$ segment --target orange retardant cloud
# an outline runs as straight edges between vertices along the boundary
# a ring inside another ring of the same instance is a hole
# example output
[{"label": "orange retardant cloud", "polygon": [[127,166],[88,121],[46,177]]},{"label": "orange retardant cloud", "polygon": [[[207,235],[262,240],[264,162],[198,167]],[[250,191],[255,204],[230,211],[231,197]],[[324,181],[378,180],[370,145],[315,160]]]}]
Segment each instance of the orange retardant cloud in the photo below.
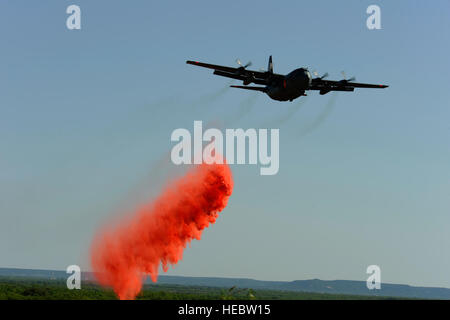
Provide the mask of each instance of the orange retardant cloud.
[{"label": "orange retardant cloud", "polygon": [[202,232],[208,226],[216,221],[219,212],[225,208],[233,188],[232,172],[227,164],[203,164],[194,167],[184,176],[170,184],[155,201],[141,207],[132,214],[131,218],[114,227],[106,227],[99,231],[95,237],[91,249],[91,262],[96,278],[101,285],[111,287],[120,299],[134,299],[141,289],[146,275],[150,275],[153,282],[157,281],[159,265],[166,272],[170,265],[174,265],[182,259],[183,251],[188,243],[194,239],[200,240]]}]

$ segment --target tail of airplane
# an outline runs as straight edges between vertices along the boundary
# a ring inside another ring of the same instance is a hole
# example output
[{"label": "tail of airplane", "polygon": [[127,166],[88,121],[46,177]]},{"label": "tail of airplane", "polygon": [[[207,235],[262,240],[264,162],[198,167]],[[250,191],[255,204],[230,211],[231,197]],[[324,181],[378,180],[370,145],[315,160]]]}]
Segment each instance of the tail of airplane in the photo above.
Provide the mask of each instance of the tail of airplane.
[{"label": "tail of airplane", "polygon": [[272,74],[273,73],[273,69],[272,56],[269,57],[268,67],[267,71]]}]

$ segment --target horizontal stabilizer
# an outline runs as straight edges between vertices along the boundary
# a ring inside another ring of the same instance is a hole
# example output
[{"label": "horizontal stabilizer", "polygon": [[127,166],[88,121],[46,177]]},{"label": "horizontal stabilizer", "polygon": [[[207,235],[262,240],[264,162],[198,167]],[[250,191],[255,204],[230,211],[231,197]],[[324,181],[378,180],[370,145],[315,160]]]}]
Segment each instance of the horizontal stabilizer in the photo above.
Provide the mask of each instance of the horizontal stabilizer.
[{"label": "horizontal stabilizer", "polygon": [[231,85],[230,87],[243,89],[259,91],[264,92],[266,92],[266,88],[264,87],[247,86],[243,86]]}]

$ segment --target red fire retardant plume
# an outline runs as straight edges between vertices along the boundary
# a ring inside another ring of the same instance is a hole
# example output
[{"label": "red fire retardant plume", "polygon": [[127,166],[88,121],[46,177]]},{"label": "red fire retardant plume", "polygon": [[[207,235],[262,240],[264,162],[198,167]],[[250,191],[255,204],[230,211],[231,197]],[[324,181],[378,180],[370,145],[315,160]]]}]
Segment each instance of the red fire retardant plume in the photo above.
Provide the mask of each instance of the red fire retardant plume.
[{"label": "red fire retardant plume", "polygon": [[114,227],[105,228],[98,233],[94,239],[91,249],[91,262],[96,277],[101,285],[112,287],[120,299],[134,299],[141,289],[146,275],[150,275],[153,282],[157,281],[158,271],[160,263],[165,273],[168,269],[169,265],[173,265],[182,259],[183,250],[192,239],[200,240],[203,229],[215,222],[219,212],[225,208],[233,187],[232,175],[229,166],[225,164],[203,164],[192,168],[186,175],[170,184],[154,202],[143,206],[134,213],[131,218]]}]

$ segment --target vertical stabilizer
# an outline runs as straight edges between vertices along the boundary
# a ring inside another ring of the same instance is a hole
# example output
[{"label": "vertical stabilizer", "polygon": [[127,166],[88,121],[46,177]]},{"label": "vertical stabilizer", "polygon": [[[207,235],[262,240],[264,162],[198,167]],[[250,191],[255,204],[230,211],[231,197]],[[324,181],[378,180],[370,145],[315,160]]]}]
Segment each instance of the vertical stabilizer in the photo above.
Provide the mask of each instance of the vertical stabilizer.
[{"label": "vertical stabilizer", "polygon": [[268,72],[272,74],[273,73],[273,69],[272,56],[269,57],[268,68]]}]

